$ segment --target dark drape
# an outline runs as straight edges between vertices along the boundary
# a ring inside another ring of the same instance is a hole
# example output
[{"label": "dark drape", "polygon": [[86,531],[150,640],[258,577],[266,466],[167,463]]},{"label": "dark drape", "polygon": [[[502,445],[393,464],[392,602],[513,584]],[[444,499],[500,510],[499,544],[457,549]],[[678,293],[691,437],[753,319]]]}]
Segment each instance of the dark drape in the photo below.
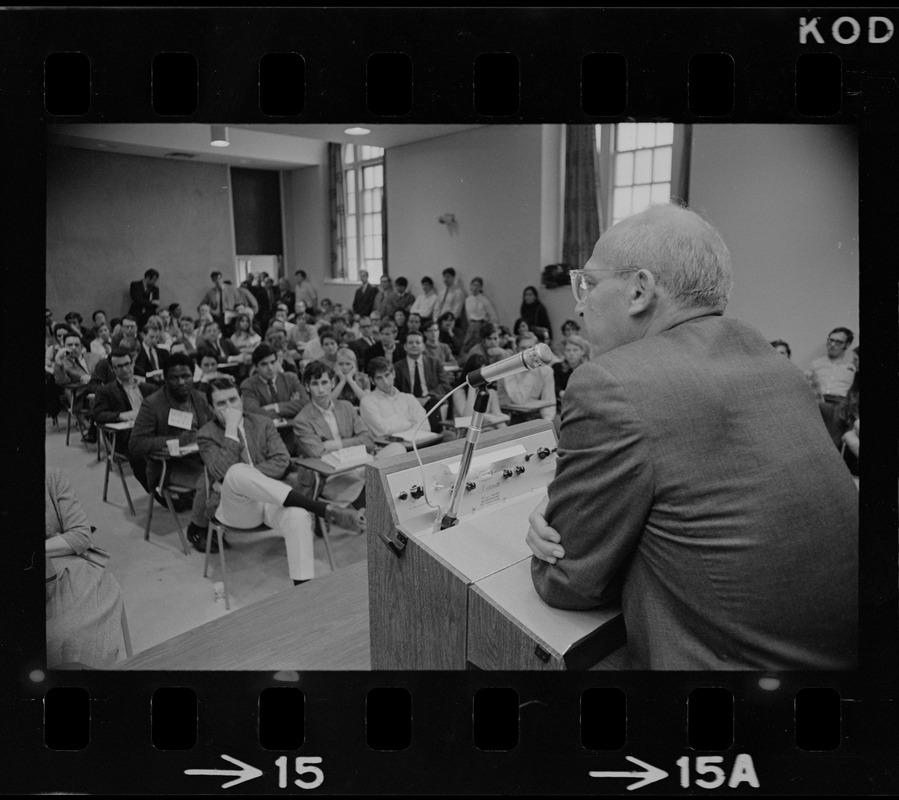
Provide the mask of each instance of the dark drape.
[{"label": "dark drape", "polygon": [[346,217],[342,146],[336,143],[328,143],[329,184],[329,203],[331,278],[347,278],[346,239]]},{"label": "dark drape", "polygon": [[593,248],[600,233],[600,217],[597,199],[595,125],[567,125],[566,134],[564,223],[562,261],[574,268],[581,268],[591,256]]}]

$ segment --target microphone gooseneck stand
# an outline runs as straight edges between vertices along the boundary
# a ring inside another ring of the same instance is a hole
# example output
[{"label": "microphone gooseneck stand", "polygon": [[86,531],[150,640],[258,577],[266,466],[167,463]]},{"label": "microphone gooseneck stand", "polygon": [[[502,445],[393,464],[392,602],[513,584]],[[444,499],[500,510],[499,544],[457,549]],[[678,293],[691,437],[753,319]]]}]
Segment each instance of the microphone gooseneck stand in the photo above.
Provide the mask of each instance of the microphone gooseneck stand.
[{"label": "microphone gooseneck stand", "polygon": [[457,477],[452,491],[449,509],[441,521],[440,529],[442,530],[457,524],[459,507],[462,498],[465,482],[476,446],[481,432],[481,428],[489,400],[489,392],[485,385],[480,385],[478,389],[473,408],[473,412],[470,425],[468,430]]}]

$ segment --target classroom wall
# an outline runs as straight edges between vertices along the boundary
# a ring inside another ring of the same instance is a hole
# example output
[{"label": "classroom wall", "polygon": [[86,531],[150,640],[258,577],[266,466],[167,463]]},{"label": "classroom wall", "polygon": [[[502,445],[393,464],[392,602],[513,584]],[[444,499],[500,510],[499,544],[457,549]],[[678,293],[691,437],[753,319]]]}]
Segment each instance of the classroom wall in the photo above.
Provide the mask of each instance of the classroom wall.
[{"label": "classroom wall", "polygon": [[310,281],[315,285],[320,297],[328,296],[335,300],[330,291],[323,291],[325,282],[330,276],[330,252],[327,143],[319,142],[319,158],[323,163],[318,166],[310,166],[284,172],[283,193],[285,226],[286,266],[287,276],[293,285],[295,270],[304,269]]},{"label": "classroom wall", "polygon": [[812,359],[824,354],[826,334],[836,326],[845,326],[856,332],[855,346],[859,339],[858,284],[859,261],[857,144],[855,130],[847,126],[815,125],[695,125],[694,129],[690,193],[690,205],[711,220],[719,229],[733,256],[734,288],[727,314],[753,324],[769,339],[783,339],[791,344],[794,362],[805,368]]},{"label": "classroom wall", "polygon": [[111,317],[127,313],[129,283],[142,277],[145,270],[152,267],[160,271],[160,300],[164,305],[177,300],[193,311],[209,284],[209,272],[217,269],[230,276],[234,271],[231,217],[227,167],[215,164],[174,162],[164,159],[49,146],[47,160],[47,305],[60,320],[68,310],[78,310],[89,325],[92,311],[103,307]]},{"label": "classroom wall", "polygon": [[[391,149],[387,155],[386,183],[388,196],[388,255],[390,276],[406,276],[415,294],[421,293],[420,277],[430,275],[439,289],[442,285],[441,271],[452,266],[465,284],[477,274],[485,280],[485,292],[496,305],[499,316],[510,324],[517,317],[523,288],[529,284],[538,286],[543,264],[541,237],[544,217],[555,212],[544,197],[544,174],[544,125],[518,126],[499,125],[475,129]],[[454,230],[437,221],[445,213],[455,214],[457,224]]]}]

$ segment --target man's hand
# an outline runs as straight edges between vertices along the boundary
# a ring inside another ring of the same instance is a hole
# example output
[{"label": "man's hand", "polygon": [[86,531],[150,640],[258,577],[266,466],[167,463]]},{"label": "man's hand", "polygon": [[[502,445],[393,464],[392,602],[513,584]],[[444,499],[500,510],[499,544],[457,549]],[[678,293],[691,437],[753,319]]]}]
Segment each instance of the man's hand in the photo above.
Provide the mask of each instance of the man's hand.
[{"label": "man's hand", "polygon": [[119,419],[122,421],[130,421],[136,419],[137,413],[139,413],[135,410],[130,410],[119,413]]},{"label": "man's hand", "polygon": [[239,423],[243,416],[243,412],[239,408],[228,407],[221,411],[223,421],[225,425],[226,435],[236,435],[238,430]]},{"label": "man's hand", "polygon": [[554,565],[558,559],[564,557],[565,553],[560,544],[561,538],[558,532],[548,525],[544,516],[548,500],[544,499],[540,505],[529,515],[529,527],[526,538],[526,542],[536,557]]},{"label": "man's hand", "polygon": [[323,446],[326,452],[331,452],[336,451],[342,449],[343,445],[341,439],[331,439],[323,442]]}]

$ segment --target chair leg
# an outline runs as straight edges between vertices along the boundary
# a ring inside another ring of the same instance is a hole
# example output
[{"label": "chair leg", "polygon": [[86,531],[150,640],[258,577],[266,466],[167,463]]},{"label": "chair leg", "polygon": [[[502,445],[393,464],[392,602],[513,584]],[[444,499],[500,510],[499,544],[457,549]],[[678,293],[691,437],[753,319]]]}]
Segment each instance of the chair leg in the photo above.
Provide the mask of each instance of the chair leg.
[{"label": "chair leg", "polygon": [[165,488],[163,488],[162,492],[168,508],[176,522],[177,527],[183,550],[186,556],[190,554],[188,544],[179,518],[176,512],[175,512],[169,491]]},{"label": "chair leg", "polygon": [[67,419],[66,442],[66,446],[69,446],[70,442],[70,438],[72,418],[73,412],[70,407],[67,412]]},{"label": "chair leg", "polygon": [[130,634],[125,608],[123,602],[121,620],[121,625],[124,642],[126,656],[129,660],[133,656],[133,652]]},{"label": "chair leg", "polygon": [[329,535],[329,525],[326,520],[322,520],[322,536],[324,541],[326,552],[330,567],[332,572],[335,570]]},{"label": "chair leg", "polygon": [[[111,465],[111,459],[107,459],[105,471],[104,483],[103,492],[102,498],[103,502],[107,502],[108,492],[108,487]],[[120,473],[121,471],[121,467],[119,467]]]},{"label": "chair leg", "polygon": [[224,532],[222,526],[217,526],[216,530],[219,549],[220,561],[222,572],[222,579],[225,598],[226,610],[230,610],[229,593],[228,595],[227,579],[225,561],[225,549],[223,536]]},{"label": "chair leg", "polygon": [[[136,517],[134,506],[130,494],[122,467],[120,461],[117,465],[124,491],[128,504],[131,515]],[[107,468],[107,481],[108,479],[108,466]]]},{"label": "chair leg", "polygon": [[203,577],[207,577],[211,551],[211,544],[213,531],[215,527],[214,523],[210,521],[207,527],[206,547],[205,554]]},{"label": "chair leg", "polygon": [[152,520],[155,501],[154,491],[150,491],[148,494],[149,502],[149,506],[145,529],[144,536],[145,541],[149,541],[150,528]]}]

